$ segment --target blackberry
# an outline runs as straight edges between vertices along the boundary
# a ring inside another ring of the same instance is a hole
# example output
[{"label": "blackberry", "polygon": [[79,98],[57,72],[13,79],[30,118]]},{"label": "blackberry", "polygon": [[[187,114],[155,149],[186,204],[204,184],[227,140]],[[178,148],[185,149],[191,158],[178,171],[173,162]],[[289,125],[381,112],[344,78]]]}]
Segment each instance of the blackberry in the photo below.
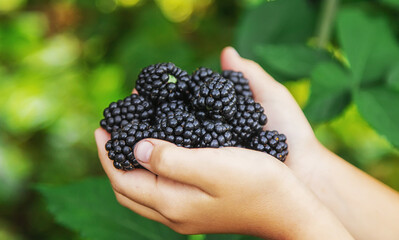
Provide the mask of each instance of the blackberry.
[{"label": "blackberry", "polygon": [[114,167],[118,169],[126,170],[130,170],[138,168],[142,168],[140,164],[137,161],[134,156],[134,147],[137,142],[145,138],[151,137],[153,130],[152,126],[147,122],[142,122],[135,120],[116,130],[111,133],[111,139],[106,143],[105,147],[108,152],[108,156],[113,162]]},{"label": "blackberry", "polygon": [[264,109],[260,104],[255,102],[251,97],[237,96],[237,111],[230,123],[233,127],[233,131],[242,141],[246,141],[253,135],[261,131],[263,127],[267,122],[267,118],[264,113]]},{"label": "blackberry", "polygon": [[245,78],[244,77],[242,72],[238,72],[230,70],[226,70],[222,72],[222,76],[227,79],[228,79],[234,83],[234,87],[237,95],[239,95],[249,97],[253,97],[252,91],[250,89],[249,84],[247,79]]},{"label": "blackberry", "polygon": [[199,137],[201,132],[200,126],[200,122],[196,119],[194,115],[188,112],[178,109],[175,111],[167,113],[165,118],[159,119],[152,137],[168,141],[173,143],[179,146],[187,147],[188,148],[197,147],[199,141]]},{"label": "blackberry", "polygon": [[288,154],[288,146],[286,143],[286,137],[284,134],[280,134],[276,131],[262,131],[254,137],[250,143],[250,148],[254,150],[265,152],[275,157],[281,161],[284,162]]},{"label": "blackberry", "polygon": [[160,105],[157,109],[155,114],[157,118],[165,118],[169,112],[174,112],[179,109],[180,110],[185,111],[189,111],[188,107],[183,100],[176,100],[174,101],[166,102]]},{"label": "blackberry", "polygon": [[201,136],[199,147],[209,147],[216,148],[220,147],[233,146],[232,139],[233,141],[233,133],[231,132],[232,128],[230,125],[221,121],[216,120],[206,120],[202,123]]},{"label": "blackberry", "polygon": [[196,88],[192,99],[192,103],[195,109],[205,111],[207,115],[215,120],[228,120],[232,118],[237,111],[236,106],[236,102],[237,98],[235,92],[233,83],[231,81],[227,80],[219,75],[216,75],[208,79],[198,87]]},{"label": "blackberry", "polygon": [[159,63],[157,64],[151,65],[143,69],[139,75],[136,84],[136,88],[140,95],[149,98],[152,102],[157,103],[163,102],[169,100],[182,99],[186,97],[188,93],[188,84],[190,80],[190,77],[187,72],[177,67],[172,63]]},{"label": "blackberry", "polygon": [[136,94],[132,94],[124,99],[116,102],[112,102],[104,111],[103,114],[104,118],[100,122],[101,127],[110,133],[115,130],[128,123],[135,119],[142,120],[148,120],[153,117],[154,110],[152,104],[143,97]]},{"label": "blackberry", "polygon": [[211,69],[203,67],[201,67],[196,70],[196,72],[195,70],[191,76],[191,80],[189,86],[191,92],[194,93],[196,87],[198,87],[203,83],[209,78],[219,75],[219,73],[213,72]]}]

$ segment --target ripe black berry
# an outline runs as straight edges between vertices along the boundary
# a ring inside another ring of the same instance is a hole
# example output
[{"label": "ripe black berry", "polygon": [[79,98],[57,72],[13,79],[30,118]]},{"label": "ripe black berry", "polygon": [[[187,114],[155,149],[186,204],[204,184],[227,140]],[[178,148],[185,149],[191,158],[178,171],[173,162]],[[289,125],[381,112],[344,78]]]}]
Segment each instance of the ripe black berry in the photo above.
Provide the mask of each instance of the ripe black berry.
[{"label": "ripe black berry", "polygon": [[200,129],[200,122],[196,119],[194,115],[188,112],[178,109],[175,111],[168,112],[164,118],[158,119],[158,123],[156,124],[154,133],[153,133],[152,137],[157,138],[171,142],[179,146],[190,148],[198,146],[199,138],[201,132]]},{"label": "ripe black berry", "polygon": [[267,118],[264,113],[264,109],[260,104],[255,102],[251,97],[237,96],[237,111],[230,123],[233,127],[233,132],[243,141],[247,141],[253,135],[261,131],[263,127],[267,122]]},{"label": "ripe black berry", "polygon": [[100,122],[101,127],[110,133],[114,130],[118,129],[122,126],[134,120],[148,120],[152,118],[154,112],[152,104],[143,97],[136,94],[133,94],[121,100],[117,101],[118,102],[113,102],[104,110],[103,114],[104,118]]},{"label": "ripe black berry", "polygon": [[210,118],[217,120],[228,120],[232,118],[237,111],[236,106],[237,97],[236,96],[233,83],[231,81],[227,80],[219,75],[216,75],[210,78],[209,78],[202,84],[196,88],[192,99],[192,103],[195,109],[205,111]]},{"label": "ripe black berry", "polygon": [[199,147],[210,147],[215,148],[229,146],[233,146],[233,133],[231,132],[232,128],[232,126],[228,124],[218,120],[205,120],[202,124],[200,144]]},{"label": "ripe black berry", "polygon": [[152,135],[153,129],[151,125],[147,122],[142,122],[135,120],[126,125],[111,133],[111,139],[106,143],[105,147],[108,152],[108,157],[115,162],[113,162],[115,168],[120,169],[126,170],[130,170],[141,167],[137,161],[134,156],[134,147],[137,142]]},{"label": "ripe black berry", "polygon": [[259,151],[265,152],[275,157],[281,161],[284,162],[288,154],[288,146],[286,143],[286,137],[284,134],[280,134],[276,131],[262,131],[254,137],[250,143],[250,148]]},{"label": "ripe black berry", "polygon": [[182,99],[186,97],[188,93],[188,84],[190,80],[190,77],[187,72],[177,67],[172,63],[158,63],[160,64],[151,65],[143,69],[139,75],[136,84],[136,88],[139,94],[149,99],[155,103],[160,103],[169,100]]}]

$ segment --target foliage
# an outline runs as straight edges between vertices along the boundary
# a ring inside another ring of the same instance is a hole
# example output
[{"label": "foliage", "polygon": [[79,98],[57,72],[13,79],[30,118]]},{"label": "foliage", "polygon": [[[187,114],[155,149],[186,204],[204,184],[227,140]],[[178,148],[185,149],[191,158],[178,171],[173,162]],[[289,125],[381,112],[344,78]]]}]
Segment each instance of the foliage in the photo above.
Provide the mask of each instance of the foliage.
[{"label": "foliage", "polygon": [[[352,6],[342,6],[337,15],[336,28],[337,45],[344,54],[341,58],[325,56],[329,53],[321,49],[317,49],[306,41],[311,37],[308,27],[315,24],[309,24],[313,19],[304,17],[304,26],[295,26],[303,23],[292,19],[300,19],[291,16],[310,16],[306,1],[295,1],[280,3],[266,4],[250,13],[247,22],[243,22],[238,35],[243,37],[238,37],[238,45],[242,47],[244,53],[248,52],[259,57],[259,61],[267,68],[276,71],[270,73],[280,80],[282,76],[288,77],[292,80],[305,77],[311,77],[311,94],[307,105],[304,110],[308,118],[314,123],[327,121],[339,115],[353,100],[365,120],[381,134],[385,136],[394,146],[399,147],[399,129],[395,124],[399,119],[399,111],[398,107],[399,93],[396,89],[389,86],[398,76],[394,67],[399,59],[399,45],[385,16],[373,16],[368,12]],[[287,14],[286,18],[291,20],[273,22],[277,27],[267,26],[261,36],[257,35],[259,30],[249,26],[256,26],[255,22],[267,22],[271,20],[269,13],[283,12]],[[292,33],[294,28],[296,34],[295,38],[288,34],[278,34],[280,29],[289,27],[288,33]],[[251,51],[248,46],[259,46]],[[278,37],[278,45],[275,41],[272,37]]]},{"label": "foliage", "polygon": [[[95,179],[88,179],[81,182],[71,184],[60,187],[42,185],[38,187],[39,191],[44,195],[48,202],[49,210],[56,216],[58,221],[76,231],[81,232],[82,236],[89,239],[105,240],[112,239],[124,239],[128,240],[133,238],[138,240],[145,239],[155,240],[170,239],[178,240],[188,239],[188,236],[178,234],[161,224],[147,219],[132,212],[119,205],[115,198],[114,194],[107,178],[102,177]],[[218,239],[255,240],[256,238],[247,236],[229,235],[208,235],[203,237],[207,240]]]},{"label": "foliage", "polygon": [[[274,1],[254,0],[219,1],[205,0],[65,0],[61,1],[41,0],[1,0],[0,5],[0,104],[0,186],[0,238],[15,239],[132,239],[181,239],[199,240],[224,239],[255,239],[254,237],[225,234],[182,236],[159,224],[143,218],[118,205],[107,180],[103,177],[85,179],[89,176],[103,175],[98,161],[92,132],[98,125],[102,110],[109,102],[127,95],[134,85],[135,78],[142,67],[155,62],[171,61],[191,71],[198,66],[206,66],[218,70],[218,56],[221,48],[232,43],[242,55],[258,62],[273,76],[287,86],[304,108],[304,112],[311,121],[317,136],[326,146],[360,168],[393,187],[399,190],[399,87],[398,0],[361,1],[342,0],[338,8],[321,10],[325,5],[313,0],[278,0]],[[324,43],[319,28],[325,19],[325,10],[336,19],[323,27],[330,37]],[[30,187],[35,184],[45,201]]]}]

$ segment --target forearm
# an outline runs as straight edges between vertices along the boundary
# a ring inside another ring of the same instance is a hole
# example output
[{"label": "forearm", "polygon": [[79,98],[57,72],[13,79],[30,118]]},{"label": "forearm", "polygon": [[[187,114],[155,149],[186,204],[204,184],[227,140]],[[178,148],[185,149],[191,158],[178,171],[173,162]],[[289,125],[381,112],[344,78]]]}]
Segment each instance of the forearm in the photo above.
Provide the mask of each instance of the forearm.
[{"label": "forearm", "polygon": [[399,195],[393,190],[374,179],[337,156],[323,147],[319,151],[315,152],[312,161],[315,166],[311,175],[302,175],[302,178],[306,178],[306,182],[311,189],[318,197],[340,220],[356,239],[399,239],[399,228],[396,226],[399,221]]}]

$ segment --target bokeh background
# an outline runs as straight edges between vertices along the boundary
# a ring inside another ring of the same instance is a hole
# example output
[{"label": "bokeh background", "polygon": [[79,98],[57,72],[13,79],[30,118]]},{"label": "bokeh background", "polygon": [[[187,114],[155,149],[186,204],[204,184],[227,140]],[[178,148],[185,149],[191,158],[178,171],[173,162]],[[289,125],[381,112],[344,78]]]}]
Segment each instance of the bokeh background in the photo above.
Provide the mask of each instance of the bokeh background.
[{"label": "bokeh background", "polygon": [[[63,184],[77,181],[92,176],[103,175],[97,156],[93,132],[98,126],[103,110],[110,102],[128,95],[141,68],[156,62],[171,61],[190,72],[200,65],[219,70],[219,53],[224,46],[233,45],[246,57],[256,58],[248,49],[252,46],[244,39],[250,35],[249,27],[259,32],[281,20],[277,15],[289,15],[289,12],[281,11],[272,16],[255,19],[258,24],[253,24],[254,18],[251,13],[265,5],[280,1],[244,0],[224,1],[206,0],[0,0],[0,239],[83,239],[80,235],[60,225],[46,207],[46,203],[34,187],[39,183]],[[327,147],[358,167],[399,191],[399,152],[382,134],[378,133],[364,120],[355,104],[349,103],[343,110],[327,121],[319,121],[312,124],[317,136]],[[345,54],[341,52],[334,31],[334,8],[330,20],[322,16],[326,2],[335,5],[336,10],[349,4],[359,7],[369,14],[382,16],[389,20],[393,36],[397,39],[399,34],[398,4],[397,0],[373,1],[329,1],[304,1],[313,14],[305,13],[305,17],[314,18],[306,31],[315,33],[302,44],[315,48],[320,48],[345,66]],[[309,77],[271,73],[289,88],[303,108],[308,104],[312,82]],[[302,35],[300,26],[288,34],[280,33],[260,41],[289,42],[292,35]],[[318,34],[326,30],[324,42],[317,41]],[[330,26],[322,31],[320,26],[322,21]],[[295,22],[299,24],[304,19],[292,19],[290,23]],[[269,71],[267,61],[260,63]]]}]

